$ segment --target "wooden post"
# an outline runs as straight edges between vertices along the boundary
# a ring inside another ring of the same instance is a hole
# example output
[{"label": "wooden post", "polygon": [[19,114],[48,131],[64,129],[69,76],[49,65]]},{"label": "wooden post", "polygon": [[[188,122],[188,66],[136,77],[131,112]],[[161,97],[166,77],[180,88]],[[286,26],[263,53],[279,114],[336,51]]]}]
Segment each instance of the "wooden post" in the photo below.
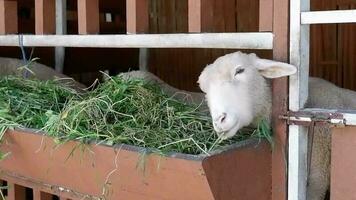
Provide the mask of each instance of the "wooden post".
[{"label": "wooden post", "polygon": [[18,26],[17,7],[17,1],[5,0],[0,0],[0,34],[13,34],[18,32]]},{"label": "wooden post", "polygon": [[[126,6],[127,28],[127,34],[148,33],[149,31],[149,15],[148,11],[149,7],[149,1],[147,0],[126,0]],[[148,49],[146,48],[140,48],[139,53],[139,69],[143,71],[148,71]]]},{"label": "wooden post", "polygon": [[55,0],[35,0],[35,30],[36,34],[53,34],[56,32],[55,19]]},{"label": "wooden post", "polygon": [[[275,145],[274,149],[272,152],[272,200],[287,200],[287,144],[287,125],[285,121],[279,119],[279,115],[286,113],[288,109],[288,78],[281,78],[279,79],[274,79],[272,85],[272,93],[273,100],[272,107],[272,114]],[[285,62],[288,62],[288,44],[289,38],[288,33],[289,15],[288,17],[289,9],[289,1],[281,0],[273,0],[273,30],[274,36],[273,59]],[[264,28],[270,29],[269,21]]]},{"label": "wooden post", "polygon": [[78,0],[78,33],[81,34],[96,34],[100,32],[99,27],[100,29],[99,22],[99,0]]}]

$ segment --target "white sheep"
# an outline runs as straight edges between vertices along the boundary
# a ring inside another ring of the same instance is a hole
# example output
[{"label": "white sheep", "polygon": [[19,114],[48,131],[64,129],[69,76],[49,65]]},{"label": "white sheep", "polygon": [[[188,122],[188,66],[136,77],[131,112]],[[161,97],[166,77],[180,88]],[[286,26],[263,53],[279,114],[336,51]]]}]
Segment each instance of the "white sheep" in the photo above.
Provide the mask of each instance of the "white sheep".
[{"label": "white sheep", "polygon": [[[254,54],[245,54],[240,52],[236,52],[218,58],[214,63],[207,66],[200,75],[198,82],[201,89],[205,94],[208,105],[213,121],[213,125],[217,133],[222,134],[226,138],[232,137],[241,128],[245,126],[255,126],[260,118],[264,118],[270,121],[271,117],[272,98],[271,89],[271,79],[290,75],[296,73],[296,68],[289,64],[259,58]],[[313,143],[310,177],[310,182],[307,191],[307,200],[323,200],[330,184],[330,147],[331,137],[329,128],[321,127],[315,127],[314,144]],[[309,78],[309,89],[310,95],[307,102],[306,107],[315,108],[338,109],[356,109],[356,92],[340,88],[329,82],[318,78]],[[188,100],[199,104],[204,98],[204,94],[200,93],[195,93],[179,90],[170,86],[151,73],[140,71],[133,71],[131,72],[122,73],[122,77],[133,78],[141,78],[158,83],[165,92],[176,97],[181,100]],[[185,94],[189,94],[187,99]]]},{"label": "white sheep", "polygon": [[[80,83],[75,81],[67,76],[58,72],[47,66],[36,62],[32,62],[28,68],[32,71],[28,73],[29,77],[35,77],[40,80],[50,80],[59,79],[58,81],[61,83],[71,85],[75,88],[78,89],[82,89],[86,87],[84,85]],[[22,60],[11,58],[0,57],[0,76],[13,75],[22,75],[26,69],[22,67],[24,64]]]},{"label": "white sheep", "polygon": [[[271,120],[271,78],[275,78],[294,74],[297,69],[293,66],[285,63],[259,58],[254,54],[246,54],[239,52],[235,52],[218,58],[215,62],[207,66],[200,75],[198,82],[201,90],[205,93],[211,115],[213,120],[214,128],[217,132],[227,138],[232,137],[242,127],[254,124],[262,117]],[[315,127],[314,144],[313,144],[310,176],[309,185],[307,189],[307,200],[323,200],[330,184],[330,151],[331,135],[330,128]],[[309,97],[305,106],[312,108],[356,109],[356,92],[340,88],[324,80],[317,78],[309,78]]]}]

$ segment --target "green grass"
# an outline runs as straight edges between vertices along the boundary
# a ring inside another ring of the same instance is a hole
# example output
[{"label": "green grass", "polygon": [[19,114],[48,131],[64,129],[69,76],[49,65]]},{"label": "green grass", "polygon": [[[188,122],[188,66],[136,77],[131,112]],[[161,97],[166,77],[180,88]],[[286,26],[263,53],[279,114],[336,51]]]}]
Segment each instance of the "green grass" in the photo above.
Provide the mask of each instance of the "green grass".
[{"label": "green grass", "polygon": [[61,86],[54,81],[24,80],[20,78],[12,77],[1,78],[0,83],[0,131],[13,127],[23,127],[43,130],[58,141],[63,142],[70,140],[78,140],[84,143],[93,141],[110,145],[121,143],[154,149],[159,153],[174,152],[193,154],[207,154],[211,151],[252,137],[259,138],[265,138],[271,141],[270,128],[263,119],[257,129],[245,129],[229,140],[221,140],[214,131],[209,114],[200,110],[200,105],[186,104],[176,100],[167,95],[155,84],[139,79],[127,79],[117,76],[110,79],[106,82],[101,84],[94,90],[83,94],[79,94],[65,86]]}]

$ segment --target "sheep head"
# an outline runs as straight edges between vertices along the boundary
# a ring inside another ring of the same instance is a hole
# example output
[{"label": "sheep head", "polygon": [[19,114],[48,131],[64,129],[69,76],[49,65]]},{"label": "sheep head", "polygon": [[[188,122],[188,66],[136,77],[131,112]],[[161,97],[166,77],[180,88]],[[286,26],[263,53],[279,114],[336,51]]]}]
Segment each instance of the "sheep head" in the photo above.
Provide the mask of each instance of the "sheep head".
[{"label": "sheep head", "polygon": [[276,78],[290,75],[296,73],[296,68],[292,65],[280,62],[259,58],[254,54],[247,54],[240,52],[236,52],[220,57],[204,69],[199,77],[198,83],[202,91],[206,94],[206,98],[212,119],[215,131],[219,134],[223,134],[224,139],[234,136],[238,130],[250,124],[254,119],[258,117],[266,106],[270,106],[271,98],[271,88],[265,78]]}]

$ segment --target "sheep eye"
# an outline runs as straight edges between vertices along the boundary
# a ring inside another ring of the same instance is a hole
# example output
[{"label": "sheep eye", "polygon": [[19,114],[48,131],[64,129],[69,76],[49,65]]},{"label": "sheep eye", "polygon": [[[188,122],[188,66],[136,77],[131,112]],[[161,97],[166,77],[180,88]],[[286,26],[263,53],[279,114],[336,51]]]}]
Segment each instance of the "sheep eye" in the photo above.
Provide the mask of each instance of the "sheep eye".
[{"label": "sheep eye", "polygon": [[236,68],[235,75],[236,76],[238,74],[240,74],[244,72],[246,70],[243,68],[238,68],[237,70]]}]

